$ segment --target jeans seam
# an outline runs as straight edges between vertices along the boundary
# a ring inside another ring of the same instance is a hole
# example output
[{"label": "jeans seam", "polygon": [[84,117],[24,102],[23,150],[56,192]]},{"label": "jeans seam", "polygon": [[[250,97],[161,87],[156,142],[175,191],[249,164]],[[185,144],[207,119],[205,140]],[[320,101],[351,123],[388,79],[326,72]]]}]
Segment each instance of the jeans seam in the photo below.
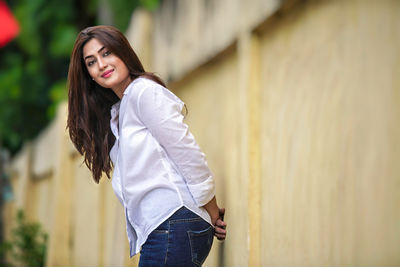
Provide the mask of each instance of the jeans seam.
[{"label": "jeans seam", "polygon": [[167,247],[164,263],[164,267],[167,263],[168,257],[168,252],[170,240],[170,222],[168,219],[168,226],[167,241]]},{"label": "jeans seam", "polygon": [[168,232],[168,230],[152,230],[154,231],[150,233],[152,234],[164,234]]},{"label": "jeans seam", "polygon": [[200,217],[196,217],[198,218],[181,219],[170,220],[170,223],[188,222],[202,221],[203,219]]}]

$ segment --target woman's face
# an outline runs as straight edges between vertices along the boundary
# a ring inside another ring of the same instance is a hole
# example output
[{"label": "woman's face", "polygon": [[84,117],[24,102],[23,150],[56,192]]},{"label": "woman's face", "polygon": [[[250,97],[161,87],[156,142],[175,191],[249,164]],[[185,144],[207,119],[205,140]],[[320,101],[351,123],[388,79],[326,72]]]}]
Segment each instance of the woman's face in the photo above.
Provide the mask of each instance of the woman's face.
[{"label": "woman's face", "polygon": [[111,88],[118,96],[122,97],[122,93],[129,84],[131,80],[128,69],[124,62],[118,57],[112,53],[97,39],[93,38],[86,43],[83,48],[83,56],[85,64],[90,75],[96,83],[105,88]]}]

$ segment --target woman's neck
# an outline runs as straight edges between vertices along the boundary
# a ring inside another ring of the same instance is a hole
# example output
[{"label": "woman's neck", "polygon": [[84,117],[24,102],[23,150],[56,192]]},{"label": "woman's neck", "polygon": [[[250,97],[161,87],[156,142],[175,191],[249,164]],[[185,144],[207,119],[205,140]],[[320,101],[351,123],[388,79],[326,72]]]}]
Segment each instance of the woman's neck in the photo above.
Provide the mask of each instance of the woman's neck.
[{"label": "woman's neck", "polygon": [[111,88],[117,96],[121,99],[122,99],[124,92],[129,85],[132,81],[132,79],[133,78],[129,77],[126,79],[118,85],[112,88]]}]

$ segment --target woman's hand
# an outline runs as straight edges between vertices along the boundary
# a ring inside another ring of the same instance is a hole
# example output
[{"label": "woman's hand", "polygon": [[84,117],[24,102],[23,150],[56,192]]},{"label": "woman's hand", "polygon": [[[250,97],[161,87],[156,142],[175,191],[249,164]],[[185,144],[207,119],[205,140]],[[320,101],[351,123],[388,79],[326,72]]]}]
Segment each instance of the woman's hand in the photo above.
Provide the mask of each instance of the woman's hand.
[{"label": "woman's hand", "polygon": [[214,234],[217,238],[219,240],[225,240],[226,236],[226,228],[227,224],[222,220],[224,220],[225,208],[219,208],[219,217],[216,222],[215,225]]},{"label": "woman's hand", "polygon": [[216,200],[215,196],[212,200],[207,203],[204,207],[206,209],[210,216],[213,224],[215,226],[214,233],[218,240],[225,240],[226,236],[226,228],[227,224],[223,221],[225,212],[225,208],[219,208],[216,201]]}]

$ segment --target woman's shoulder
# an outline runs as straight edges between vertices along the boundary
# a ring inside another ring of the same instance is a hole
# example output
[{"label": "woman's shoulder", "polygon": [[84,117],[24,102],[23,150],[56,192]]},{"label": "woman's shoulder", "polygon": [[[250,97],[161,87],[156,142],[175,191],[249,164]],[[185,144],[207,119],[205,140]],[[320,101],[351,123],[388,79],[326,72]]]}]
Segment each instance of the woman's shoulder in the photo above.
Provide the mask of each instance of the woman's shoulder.
[{"label": "woman's shoulder", "polygon": [[125,91],[124,94],[132,95],[135,98],[139,97],[146,89],[164,90],[162,89],[165,87],[156,82],[146,77],[139,77],[134,80],[131,83]]},{"label": "woman's shoulder", "polygon": [[139,77],[135,79],[132,83],[137,86],[140,87],[152,87],[165,88],[164,86],[153,80],[147,77],[139,76]]},{"label": "woman's shoulder", "polygon": [[146,77],[138,77],[131,83],[132,87],[128,93],[131,96],[127,97],[135,101],[137,101],[139,105],[149,103],[167,102],[171,101],[175,102],[179,104],[183,104],[182,100],[167,88],[160,84]]},{"label": "woman's shoulder", "polygon": [[133,82],[134,83],[141,84],[139,83],[143,84],[146,84],[159,85],[158,83],[151,79],[147,77],[143,76],[140,76],[136,78]]},{"label": "woman's shoulder", "polygon": [[146,77],[139,77],[132,81],[132,87],[136,89],[131,91],[136,91],[136,92],[145,90],[149,88],[151,88],[159,90],[167,89],[162,85],[151,79]]}]

